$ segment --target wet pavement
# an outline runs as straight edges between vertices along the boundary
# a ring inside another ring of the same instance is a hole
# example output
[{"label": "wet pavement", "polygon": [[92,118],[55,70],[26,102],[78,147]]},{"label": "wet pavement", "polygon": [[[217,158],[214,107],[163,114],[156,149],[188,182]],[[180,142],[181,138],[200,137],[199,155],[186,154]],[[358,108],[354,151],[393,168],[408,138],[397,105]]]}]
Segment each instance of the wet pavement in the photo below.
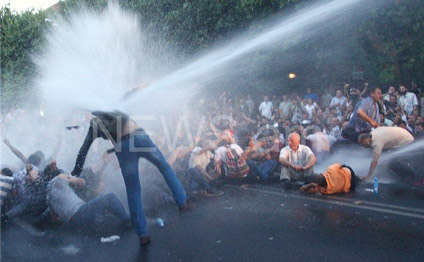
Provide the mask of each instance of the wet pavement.
[{"label": "wet pavement", "polygon": [[[15,221],[3,226],[1,234],[1,261],[203,261],[378,261],[422,261],[424,256],[424,193],[418,189],[413,191],[381,184],[379,197],[369,191],[371,184],[358,186],[357,192],[345,195],[329,196],[305,196],[294,190],[284,192],[279,185],[224,186],[224,196],[206,198],[195,200],[196,208],[191,212],[180,213],[174,205],[164,205],[154,211],[148,211],[148,229],[153,241],[148,247],[141,249],[136,235],[131,231],[121,229],[112,222],[108,222],[108,228],[101,232],[82,232],[62,226],[58,226],[41,231],[21,220]],[[99,238],[116,234],[121,239],[111,243],[102,243]],[[157,217],[164,219],[165,227],[160,227],[154,223]]]}]

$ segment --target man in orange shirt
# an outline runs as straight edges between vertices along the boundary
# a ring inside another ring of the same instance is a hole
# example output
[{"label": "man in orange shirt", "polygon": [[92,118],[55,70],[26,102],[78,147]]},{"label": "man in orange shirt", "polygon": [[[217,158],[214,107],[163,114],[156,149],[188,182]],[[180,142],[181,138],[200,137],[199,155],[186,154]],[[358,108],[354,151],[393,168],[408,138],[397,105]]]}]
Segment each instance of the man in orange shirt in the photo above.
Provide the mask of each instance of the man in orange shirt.
[{"label": "man in orange shirt", "polygon": [[357,179],[353,170],[348,166],[337,163],[332,165],[327,168],[326,172],[319,174],[315,174],[309,177],[304,186],[300,187],[300,191],[304,193],[319,193],[326,194],[347,193],[350,191],[354,191],[356,186],[356,181]]}]

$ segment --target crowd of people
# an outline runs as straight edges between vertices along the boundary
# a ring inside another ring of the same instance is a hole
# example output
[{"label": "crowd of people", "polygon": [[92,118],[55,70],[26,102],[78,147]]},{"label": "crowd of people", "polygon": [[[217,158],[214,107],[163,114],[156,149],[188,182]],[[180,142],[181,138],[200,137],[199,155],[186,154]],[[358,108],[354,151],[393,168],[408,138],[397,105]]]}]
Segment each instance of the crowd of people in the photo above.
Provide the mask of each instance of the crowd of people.
[{"label": "crowd of people", "polygon": [[[368,86],[366,82],[363,87],[354,87],[347,84],[337,90],[326,89],[320,96],[309,87],[304,94],[284,94],[260,97],[229,96],[226,92],[213,101],[202,102],[202,111],[193,109],[190,118],[193,127],[203,122],[199,120],[205,115],[207,120],[202,132],[191,141],[178,134],[177,144],[170,147],[163,135],[155,136],[152,141],[147,133],[126,115],[119,112],[95,112],[80,119],[80,123],[74,123],[67,129],[80,128],[88,131],[71,172],[60,169],[56,160],[61,151],[60,138],[52,156],[46,159],[42,151],[37,151],[27,157],[4,136],[3,142],[21,161],[21,167],[6,166],[4,162],[0,173],[2,218],[3,223],[22,215],[32,214],[36,225],[60,222],[74,227],[99,226],[97,217],[111,214],[119,219],[124,227],[134,227],[142,245],[149,243],[141,198],[138,161],[141,156],[151,162],[163,176],[177,205],[182,212],[193,207],[189,199],[193,197],[221,196],[224,192],[221,186],[226,183],[238,184],[253,183],[280,183],[285,190],[291,190],[295,183],[301,183],[300,192],[330,194],[353,192],[359,180],[371,179],[383,150],[390,150],[405,146],[423,137],[424,122],[419,101],[422,92],[414,83],[408,92],[406,85],[390,86],[383,95],[381,88]],[[331,164],[324,173],[316,174],[313,167],[318,163],[323,163],[333,152],[334,148],[350,144],[372,147],[374,157],[367,176],[360,176],[350,167],[340,163]],[[129,210],[129,214],[117,196],[104,190],[104,169],[114,158],[119,164],[126,188]],[[90,148],[96,138],[103,138],[112,142],[114,148],[98,154],[96,165],[84,168],[84,163]],[[405,166],[396,162],[391,169],[406,179],[414,175],[410,164]],[[2,117],[2,125],[8,125],[16,115],[9,113]],[[408,161],[414,158],[409,155]]]}]

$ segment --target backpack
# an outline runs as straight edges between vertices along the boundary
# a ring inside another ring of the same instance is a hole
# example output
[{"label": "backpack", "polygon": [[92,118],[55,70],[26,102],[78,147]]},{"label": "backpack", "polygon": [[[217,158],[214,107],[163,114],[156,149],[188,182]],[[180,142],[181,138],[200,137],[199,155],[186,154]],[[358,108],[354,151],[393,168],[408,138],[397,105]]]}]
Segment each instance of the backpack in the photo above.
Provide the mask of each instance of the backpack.
[{"label": "backpack", "polygon": [[249,167],[244,159],[240,156],[239,156],[235,150],[231,148],[227,148],[227,155],[226,164],[228,168],[227,175],[230,178],[239,178],[246,177],[250,170]]}]

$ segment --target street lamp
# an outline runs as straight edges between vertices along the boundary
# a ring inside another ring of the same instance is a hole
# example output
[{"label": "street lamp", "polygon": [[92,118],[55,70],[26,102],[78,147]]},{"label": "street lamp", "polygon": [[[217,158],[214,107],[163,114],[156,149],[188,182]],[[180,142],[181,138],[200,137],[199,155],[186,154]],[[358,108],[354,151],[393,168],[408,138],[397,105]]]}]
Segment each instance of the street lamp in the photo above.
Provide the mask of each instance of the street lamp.
[{"label": "street lamp", "polygon": [[296,74],[295,73],[291,73],[288,75],[289,79],[293,79],[296,78]]}]

